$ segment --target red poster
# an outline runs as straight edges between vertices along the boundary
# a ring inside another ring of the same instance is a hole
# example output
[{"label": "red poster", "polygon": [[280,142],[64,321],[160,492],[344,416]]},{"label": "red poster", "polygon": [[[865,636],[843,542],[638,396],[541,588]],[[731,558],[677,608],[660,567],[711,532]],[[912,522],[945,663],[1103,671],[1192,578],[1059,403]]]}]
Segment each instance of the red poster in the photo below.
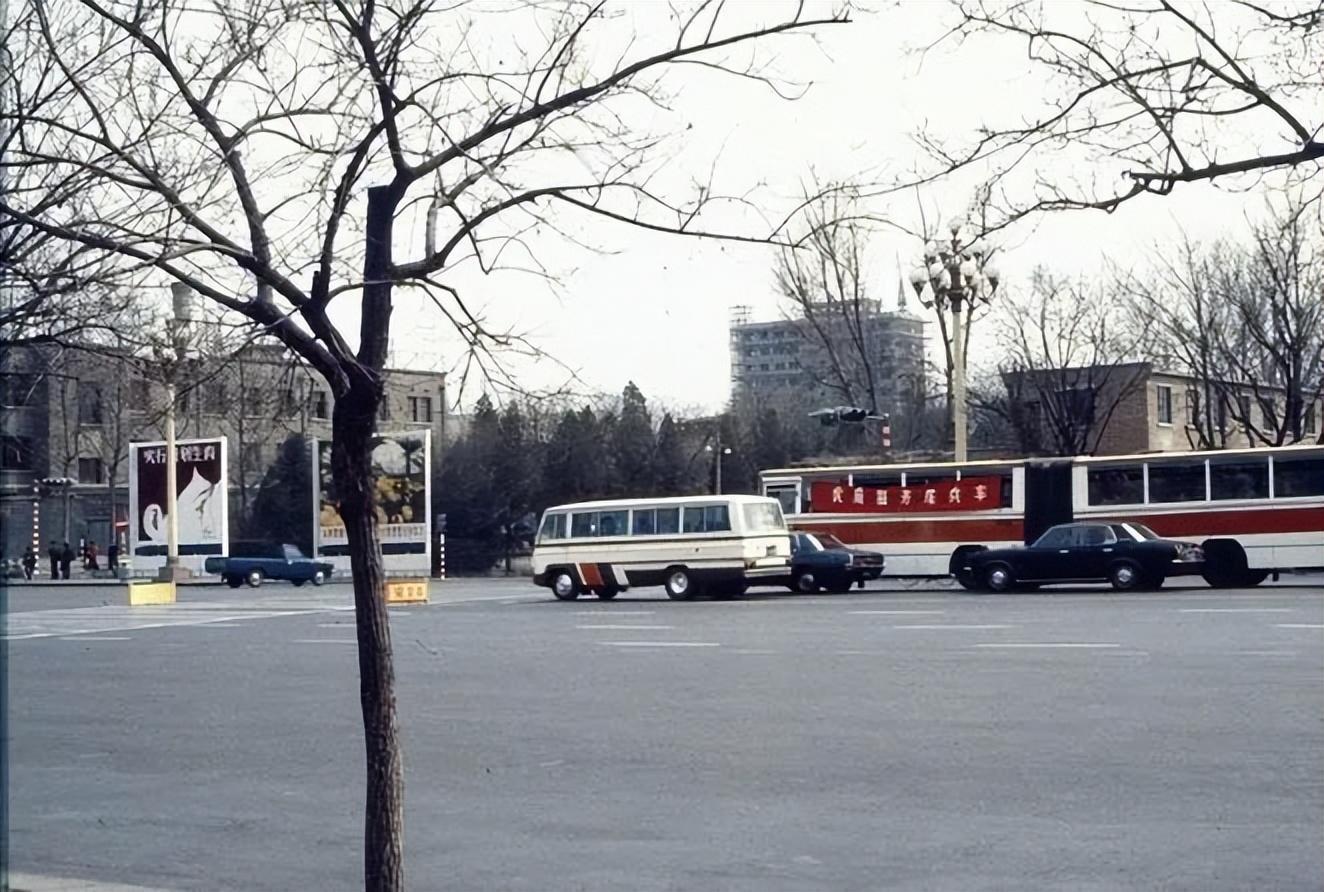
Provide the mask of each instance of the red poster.
[{"label": "red poster", "polygon": [[960,480],[935,481],[909,486],[852,486],[845,482],[814,482],[811,486],[811,508],[814,513],[920,513],[987,510],[1001,508],[1001,477],[966,477]]}]

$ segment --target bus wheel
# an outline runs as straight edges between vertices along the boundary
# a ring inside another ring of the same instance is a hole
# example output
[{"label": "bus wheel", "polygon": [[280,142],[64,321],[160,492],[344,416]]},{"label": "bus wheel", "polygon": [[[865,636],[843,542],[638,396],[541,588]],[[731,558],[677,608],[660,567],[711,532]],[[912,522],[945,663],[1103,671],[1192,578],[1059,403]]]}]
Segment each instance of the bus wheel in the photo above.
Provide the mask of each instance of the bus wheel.
[{"label": "bus wheel", "polygon": [[672,567],[668,572],[665,583],[665,589],[668,597],[674,600],[689,600],[697,594],[698,587],[687,568],[681,567]]},{"label": "bus wheel", "polygon": [[596,592],[597,597],[601,600],[610,600],[615,598],[620,592],[620,588],[610,587],[606,587],[598,590]]},{"label": "bus wheel", "polygon": [[985,584],[988,589],[995,592],[1003,592],[1010,591],[1017,583],[1009,565],[998,563],[988,567],[985,572]]},{"label": "bus wheel", "polygon": [[579,592],[579,586],[573,575],[567,570],[558,570],[553,577],[551,588],[554,595],[558,600],[571,601],[577,599]]}]

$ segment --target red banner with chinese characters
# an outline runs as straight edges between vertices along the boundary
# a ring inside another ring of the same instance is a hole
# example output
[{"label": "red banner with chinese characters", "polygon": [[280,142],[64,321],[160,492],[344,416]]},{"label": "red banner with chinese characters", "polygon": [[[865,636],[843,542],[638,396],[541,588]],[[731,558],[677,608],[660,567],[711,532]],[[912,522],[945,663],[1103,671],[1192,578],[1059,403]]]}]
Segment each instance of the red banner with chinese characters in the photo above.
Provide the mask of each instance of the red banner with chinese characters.
[{"label": "red banner with chinese characters", "polygon": [[949,511],[989,510],[1001,507],[1001,477],[966,477],[960,480],[931,481],[926,483],[906,486],[852,486],[845,482],[815,481],[811,486],[811,508],[814,513],[925,513]]}]

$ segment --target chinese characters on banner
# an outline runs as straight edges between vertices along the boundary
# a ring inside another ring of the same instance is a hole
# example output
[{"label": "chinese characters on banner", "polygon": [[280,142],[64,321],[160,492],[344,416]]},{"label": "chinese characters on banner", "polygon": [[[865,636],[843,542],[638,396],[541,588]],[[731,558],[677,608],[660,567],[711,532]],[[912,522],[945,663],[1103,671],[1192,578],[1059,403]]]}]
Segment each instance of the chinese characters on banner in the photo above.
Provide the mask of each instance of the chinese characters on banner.
[{"label": "chinese characters on banner", "polygon": [[845,482],[820,481],[811,484],[811,508],[814,513],[924,513],[948,511],[988,510],[1002,507],[1001,494],[1001,477],[991,476],[935,481],[905,486],[852,486]]},{"label": "chinese characters on banner", "polygon": [[[220,438],[176,441],[176,498],[179,554],[186,558],[227,552],[228,537],[226,439]],[[168,535],[167,463],[169,455],[165,442],[130,443],[129,452],[129,551],[135,570],[153,569],[164,561]]]}]

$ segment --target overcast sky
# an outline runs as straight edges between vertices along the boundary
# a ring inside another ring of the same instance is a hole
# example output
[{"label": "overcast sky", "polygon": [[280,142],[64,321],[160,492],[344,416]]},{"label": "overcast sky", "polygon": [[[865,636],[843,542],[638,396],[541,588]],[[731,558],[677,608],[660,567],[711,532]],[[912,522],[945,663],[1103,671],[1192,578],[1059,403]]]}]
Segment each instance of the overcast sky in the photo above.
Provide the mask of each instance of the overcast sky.
[{"label": "overcast sky", "polygon": [[[941,4],[909,3],[858,16],[855,24],[822,30],[818,43],[801,39],[776,44],[779,70],[813,84],[803,99],[788,103],[757,82],[705,75],[668,78],[680,119],[688,125],[673,171],[703,178],[716,157],[717,183],[739,191],[760,180],[770,208],[782,206],[813,173],[826,178],[901,172],[915,166],[918,151],[911,136],[925,120],[933,130],[960,134],[984,121],[1006,123],[1034,110],[1046,85],[1027,78],[1023,49],[1007,44],[973,44],[921,58],[911,51],[936,36]],[[775,318],[782,312],[771,277],[772,249],[657,235],[579,219],[567,224],[605,253],[589,252],[554,239],[536,242],[539,259],[558,275],[562,286],[555,291],[538,279],[513,273],[462,277],[464,290],[495,328],[521,331],[556,361],[507,358],[530,388],[551,388],[567,382],[561,363],[577,372],[586,388],[615,392],[632,379],[654,403],[690,410],[718,411],[729,395],[727,337],[731,306],[749,305],[757,318]],[[1114,214],[1075,212],[1044,217],[1002,238],[1004,282],[1009,289],[1023,288],[1031,268],[1041,263],[1066,276],[1099,271],[1102,259],[1143,266],[1156,251],[1169,250],[1182,230],[1202,240],[1244,229],[1245,213],[1261,206],[1262,198],[1195,184],[1165,199],[1133,200]],[[442,319],[416,299],[399,298],[393,345],[395,364],[450,369],[460,348]],[[913,266],[921,245],[915,238],[885,229],[869,245],[873,292],[892,306],[899,280]],[[909,228],[918,228],[917,199],[942,217],[967,205],[971,195],[969,178],[878,203],[871,209]],[[1096,174],[1121,177],[1122,166]]]}]

